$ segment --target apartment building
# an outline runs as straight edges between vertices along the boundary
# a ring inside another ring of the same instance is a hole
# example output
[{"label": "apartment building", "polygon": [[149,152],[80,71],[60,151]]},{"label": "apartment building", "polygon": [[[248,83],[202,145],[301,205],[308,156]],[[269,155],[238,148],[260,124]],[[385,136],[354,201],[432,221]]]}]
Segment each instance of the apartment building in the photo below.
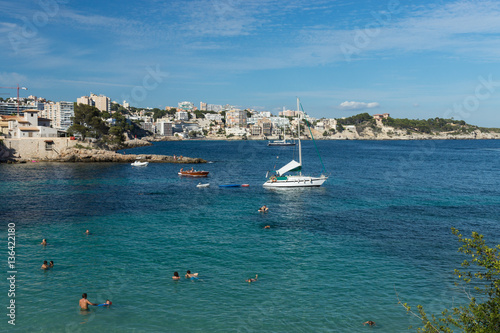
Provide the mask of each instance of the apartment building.
[{"label": "apartment building", "polygon": [[42,117],[44,117],[51,120],[53,127],[59,130],[66,131],[73,123],[70,117],[74,117],[74,102],[66,102],[62,101],[62,102],[51,103],[47,103],[44,105],[44,109],[41,113]]}]

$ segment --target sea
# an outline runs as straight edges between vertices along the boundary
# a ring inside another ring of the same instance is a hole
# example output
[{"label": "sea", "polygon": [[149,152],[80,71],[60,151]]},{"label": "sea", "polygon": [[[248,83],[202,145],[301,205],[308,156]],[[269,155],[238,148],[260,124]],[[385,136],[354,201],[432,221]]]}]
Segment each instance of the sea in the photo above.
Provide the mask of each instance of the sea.
[{"label": "sea", "polygon": [[[0,224],[4,272],[1,285],[0,304],[3,311],[0,332],[414,332],[421,322],[398,303],[408,303],[414,310],[420,303],[429,314],[439,314],[442,310],[467,303],[464,287],[454,285],[458,280],[453,273],[467,257],[457,251],[460,245],[450,228],[455,227],[468,238],[473,231],[483,234],[488,246],[500,245],[500,141],[491,140],[403,141],[345,141],[302,141],[303,174],[328,173],[329,179],[321,188],[267,189],[262,186],[268,172],[298,158],[297,147],[268,147],[266,141],[192,141],[158,142],[152,146],[123,150],[122,154],[161,154],[204,158],[209,163],[193,165],[151,163],[146,167],[133,167],[127,163],[52,163],[0,164]],[[181,167],[210,171],[208,178],[194,179],[177,176]],[[78,304],[83,292],[93,304],[112,300],[112,307],[91,307],[90,311],[80,311]],[[44,260],[55,262],[54,267],[46,271],[40,268]],[[198,273],[198,280],[183,277],[187,270]],[[250,184],[246,187],[218,187],[231,184]],[[267,213],[257,212],[262,205],[270,207]],[[177,281],[171,279],[175,271],[183,278]],[[376,322],[376,327],[362,325],[368,320]],[[200,182],[210,184],[209,188],[196,188]],[[41,246],[42,239],[47,239],[48,246]],[[258,275],[257,282],[245,282]]]}]

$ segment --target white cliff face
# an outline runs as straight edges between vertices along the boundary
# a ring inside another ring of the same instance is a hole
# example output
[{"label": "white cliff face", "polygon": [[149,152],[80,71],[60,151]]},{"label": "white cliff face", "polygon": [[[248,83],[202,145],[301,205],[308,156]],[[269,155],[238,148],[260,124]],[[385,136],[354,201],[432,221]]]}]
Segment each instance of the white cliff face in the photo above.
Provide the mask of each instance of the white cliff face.
[{"label": "white cliff face", "polygon": [[375,127],[375,129],[367,126],[360,134],[356,129],[344,130],[343,132],[324,137],[323,135],[316,137],[319,139],[335,139],[340,140],[344,139],[355,140],[434,140],[461,139],[465,140],[476,139],[500,139],[500,133],[492,132],[483,133],[478,129],[470,133],[459,134],[455,134],[452,132],[446,132],[427,134],[423,133],[409,132],[406,130],[396,129],[392,127],[383,125]]}]

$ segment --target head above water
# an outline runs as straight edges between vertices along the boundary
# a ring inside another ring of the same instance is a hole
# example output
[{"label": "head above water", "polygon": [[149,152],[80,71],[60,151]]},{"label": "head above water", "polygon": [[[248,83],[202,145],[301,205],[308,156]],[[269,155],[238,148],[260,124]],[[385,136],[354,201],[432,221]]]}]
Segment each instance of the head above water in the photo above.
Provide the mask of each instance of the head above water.
[{"label": "head above water", "polygon": [[88,294],[84,293],[82,294],[82,298],[87,299],[87,295]]},{"label": "head above water", "polygon": [[174,272],[174,276],[177,277],[179,277],[179,273],[178,272]]}]

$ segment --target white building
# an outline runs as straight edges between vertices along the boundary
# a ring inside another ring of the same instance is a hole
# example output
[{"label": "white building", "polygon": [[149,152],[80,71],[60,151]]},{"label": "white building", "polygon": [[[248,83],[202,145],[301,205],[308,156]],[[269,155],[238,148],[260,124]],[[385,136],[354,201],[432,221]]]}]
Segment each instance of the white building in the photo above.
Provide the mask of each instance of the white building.
[{"label": "white building", "polygon": [[178,110],[183,111],[188,111],[190,112],[194,110],[194,104],[191,102],[186,101],[182,102],[179,102],[178,105]]},{"label": "white building", "polygon": [[156,125],[156,132],[161,135],[166,136],[173,136],[173,123],[171,122],[157,122]]},{"label": "white building", "polygon": [[176,120],[182,121],[186,121],[189,120],[189,116],[188,112],[184,111],[178,111],[175,116]]},{"label": "white building", "polygon": [[228,135],[232,134],[236,136],[243,136],[248,134],[247,129],[245,128],[234,127],[230,128],[226,128],[226,135]]},{"label": "white building", "polygon": [[74,102],[58,102],[56,103],[45,103],[44,109],[41,113],[41,116],[50,119],[53,127],[60,130],[65,131],[73,124],[71,117],[74,117]]},{"label": "white building", "polygon": [[23,110],[23,116],[0,116],[4,122],[8,123],[7,133],[5,133],[8,138],[22,138],[45,137],[57,137],[57,130],[51,127],[50,126],[50,119],[42,118],[38,117],[39,110]]},{"label": "white building", "polygon": [[205,114],[203,115],[205,115],[205,119],[212,121],[221,121],[222,119],[222,115],[218,114],[214,114],[209,113]]}]

